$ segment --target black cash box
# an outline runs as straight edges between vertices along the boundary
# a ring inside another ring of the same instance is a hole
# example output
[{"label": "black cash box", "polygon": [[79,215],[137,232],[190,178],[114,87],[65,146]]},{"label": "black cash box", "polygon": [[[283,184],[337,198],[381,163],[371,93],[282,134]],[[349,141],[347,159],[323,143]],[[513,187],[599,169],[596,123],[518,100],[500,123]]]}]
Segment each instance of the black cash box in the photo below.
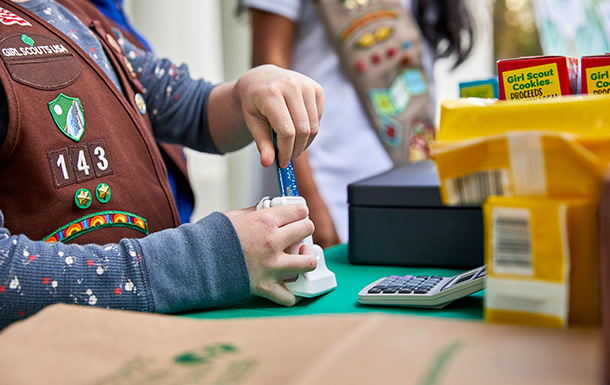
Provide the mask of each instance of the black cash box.
[{"label": "black cash box", "polygon": [[397,167],[386,172],[348,185],[349,221],[349,233],[348,254],[350,262],[356,264],[434,267],[453,268],[473,268],[484,264],[483,218],[481,206],[447,206],[441,203],[438,174],[434,162],[426,161]]}]

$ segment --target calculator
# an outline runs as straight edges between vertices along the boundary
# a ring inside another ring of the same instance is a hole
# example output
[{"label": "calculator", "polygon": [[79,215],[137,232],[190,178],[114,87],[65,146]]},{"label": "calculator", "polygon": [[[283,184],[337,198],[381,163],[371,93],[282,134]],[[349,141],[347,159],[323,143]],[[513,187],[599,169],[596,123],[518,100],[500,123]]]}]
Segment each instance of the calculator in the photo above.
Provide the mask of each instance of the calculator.
[{"label": "calculator", "polygon": [[435,275],[430,276],[424,275],[407,275],[401,276],[393,275],[379,279],[363,288],[358,295],[358,302],[363,304],[431,308],[440,309],[455,300],[469,295],[485,288],[486,266],[481,267],[450,277]]}]

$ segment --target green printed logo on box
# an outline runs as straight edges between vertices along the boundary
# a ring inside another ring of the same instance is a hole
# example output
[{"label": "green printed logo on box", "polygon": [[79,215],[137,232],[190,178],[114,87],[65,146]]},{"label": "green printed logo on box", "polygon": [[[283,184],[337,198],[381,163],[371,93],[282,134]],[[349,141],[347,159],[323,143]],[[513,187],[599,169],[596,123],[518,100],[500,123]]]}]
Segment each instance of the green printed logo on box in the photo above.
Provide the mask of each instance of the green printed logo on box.
[{"label": "green printed logo on box", "polygon": [[561,95],[561,86],[557,69],[557,64],[553,63],[543,65],[503,72],[503,82],[506,100],[537,99],[552,97],[557,97]]},{"label": "green printed logo on box", "polygon": [[596,67],[586,68],[586,77],[588,93],[593,94],[606,94],[610,93],[610,66],[602,66],[600,67]]}]

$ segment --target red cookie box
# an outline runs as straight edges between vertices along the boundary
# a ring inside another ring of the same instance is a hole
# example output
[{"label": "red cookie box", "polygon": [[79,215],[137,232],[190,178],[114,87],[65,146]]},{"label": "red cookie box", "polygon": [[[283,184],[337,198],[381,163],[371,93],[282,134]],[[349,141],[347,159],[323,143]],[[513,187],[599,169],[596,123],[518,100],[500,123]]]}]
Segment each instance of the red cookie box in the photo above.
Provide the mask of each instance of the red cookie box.
[{"label": "red cookie box", "polygon": [[583,56],[581,59],[581,94],[610,94],[610,54],[604,54],[600,55]]},{"label": "red cookie box", "polygon": [[534,56],[510,59],[498,60],[497,65],[500,95],[500,100],[511,100],[538,99],[576,94],[578,86],[578,75],[579,59],[565,56]]}]

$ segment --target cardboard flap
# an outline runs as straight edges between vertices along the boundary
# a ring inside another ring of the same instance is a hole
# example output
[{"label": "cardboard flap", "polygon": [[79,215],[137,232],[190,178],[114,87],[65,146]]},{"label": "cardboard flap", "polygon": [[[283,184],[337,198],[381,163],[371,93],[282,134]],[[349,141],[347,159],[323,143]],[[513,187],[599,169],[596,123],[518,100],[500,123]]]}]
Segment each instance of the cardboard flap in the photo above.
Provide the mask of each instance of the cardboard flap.
[{"label": "cardboard flap", "polygon": [[552,330],[435,319],[426,317],[417,318],[377,314],[361,315],[261,318],[218,320],[195,320],[178,317],[62,305],[54,305],[28,319],[11,326],[0,333],[0,382],[8,384],[32,384],[37,383],[78,384],[372,384],[392,380],[404,384],[579,384],[598,383],[601,375],[599,330]]}]

